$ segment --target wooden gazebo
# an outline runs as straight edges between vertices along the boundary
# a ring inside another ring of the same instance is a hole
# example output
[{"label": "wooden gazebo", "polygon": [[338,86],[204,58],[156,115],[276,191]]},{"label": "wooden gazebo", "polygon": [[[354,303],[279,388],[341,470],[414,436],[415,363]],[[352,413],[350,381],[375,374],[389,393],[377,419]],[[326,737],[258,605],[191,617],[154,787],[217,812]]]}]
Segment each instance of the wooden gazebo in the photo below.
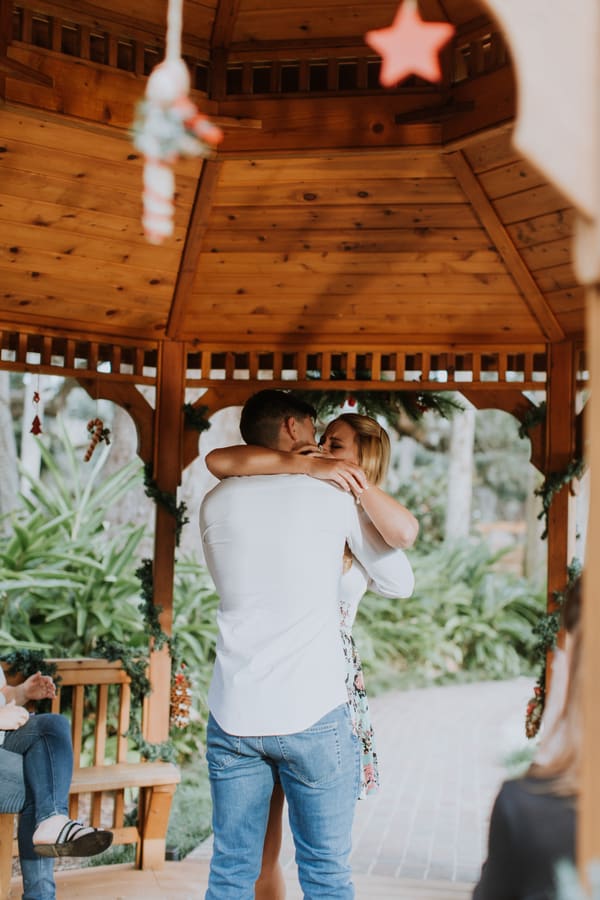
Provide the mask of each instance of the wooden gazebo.
[{"label": "wooden gazebo", "polygon": [[[452,22],[455,35],[441,54],[442,80],[437,86],[413,76],[390,90],[379,86],[380,59],[364,41],[364,32],[390,25],[398,0],[344,3],[339,0],[185,0],[183,53],[191,74],[194,100],[226,134],[213,158],[178,162],[175,234],[160,247],[147,244],[140,224],[142,162],[128,134],[147,76],[164,54],[166,1],[0,0],[0,368],[76,376],[93,396],[110,399],[127,409],[138,427],[139,453],[163,491],[176,492],[183,470],[198,454],[198,435],[182,414],[186,386],[208,389],[198,402],[212,412],[241,401],[260,386],[384,389],[460,390],[478,407],[502,408],[523,420],[533,407],[525,392],[546,391],[547,421],[532,432],[532,461],[544,474],[564,472],[583,447],[577,402],[600,353],[597,336],[599,115],[598,12],[592,0],[581,0],[575,15],[557,0],[419,0],[424,20]],[[591,592],[586,612],[589,637],[585,774],[580,833],[581,861],[600,856],[600,828],[593,806],[600,801],[600,776],[592,761],[600,739],[600,710],[595,700],[599,608]],[[548,591],[562,589],[573,553],[574,525],[570,492],[563,487],[549,510]],[[175,527],[171,514],[157,506],[153,587],[165,630],[170,630]],[[151,696],[147,738],[163,740],[168,729],[168,697],[158,687]],[[155,685],[168,685],[168,657],[155,652],[150,669]],[[600,454],[594,409],[587,416],[588,462]],[[156,388],[153,405],[136,389],[139,384]],[[590,554],[587,584],[596,584],[596,562]],[[598,531],[592,487],[591,541]],[[588,284],[588,327],[586,344],[584,281]]]}]

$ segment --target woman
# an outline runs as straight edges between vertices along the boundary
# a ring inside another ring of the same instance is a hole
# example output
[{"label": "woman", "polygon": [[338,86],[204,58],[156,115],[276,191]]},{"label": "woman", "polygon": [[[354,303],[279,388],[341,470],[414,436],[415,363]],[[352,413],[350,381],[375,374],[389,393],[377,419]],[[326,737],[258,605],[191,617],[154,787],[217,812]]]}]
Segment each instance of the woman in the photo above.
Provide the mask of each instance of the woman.
[{"label": "woman", "polygon": [[[371,417],[347,412],[329,423],[318,447],[311,445],[290,453],[254,446],[238,446],[213,450],[206,456],[206,464],[212,474],[221,479],[237,475],[302,473],[321,478],[328,478],[355,495],[364,530],[375,529],[390,548],[405,549],[414,544],[418,531],[418,522],[406,508],[379,487],[387,472],[390,458],[390,442],[386,431]],[[382,595],[394,597],[405,587],[370,579],[364,569],[346,548],[340,585],[340,617],[342,640],[348,668],[347,673],[348,696],[355,730],[361,741],[363,754],[361,798],[378,788],[379,780],[377,762],[361,663],[351,632],[360,600],[369,586]],[[283,793],[278,785],[274,791],[264,849],[261,875],[256,885],[256,900],[281,900],[286,894],[278,860],[281,843],[281,816],[283,805]],[[339,469],[322,465],[323,459],[340,460],[351,465]]]},{"label": "woman", "polygon": [[30,701],[54,697],[56,690],[52,679],[38,672],[16,686],[8,686],[0,666],[0,770],[2,774],[0,785],[0,812],[21,809],[18,830],[19,855],[23,880],[23,900],[54,900],[56,895],[53,871],[53,856],[90,856],[102,852],[112,843],[112,832],[84,826],[68,817],[68,797],[73,765],[72,747],[68,720],[57,714],[30,714],[24,705]]},{"label": "woman", "polygon": [[575,863],[575,841],[576,807],[581,765],[581,679],[582,675],[580,610],[581,586],[579,578],[569,589],[563,610],[563,623],[567,631],[566,654],[568,661],[568,674],[563,708],[547,733],[542,763],[534,762],[524,777],[505,782],[495,801],[490,823],[488,856],[472,900],[556,900],[556,864],[563,860]]}]

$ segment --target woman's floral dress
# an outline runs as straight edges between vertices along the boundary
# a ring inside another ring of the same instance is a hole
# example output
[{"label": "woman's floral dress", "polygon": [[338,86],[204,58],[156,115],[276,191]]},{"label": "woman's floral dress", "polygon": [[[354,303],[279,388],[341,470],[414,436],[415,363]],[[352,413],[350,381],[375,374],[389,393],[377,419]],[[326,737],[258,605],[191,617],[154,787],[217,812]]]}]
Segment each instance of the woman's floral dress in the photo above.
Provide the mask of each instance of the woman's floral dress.
[{"label": "woman's floral dress", "polygon": [[342,642],[347,665],[346,680],[351,714],[355,731],[361,742],[362,750],[362,779],[359,797],[364,798],[370,793],[376,791],[379,785],[378,765],[374,742],[374,735],[370,717],[369,706],[365,688],[362,664],[351,631],[359,603],[369,584],[369,580],[363,567],[354,559],[349,567],[345,567],[340,584],[340,609]]}]

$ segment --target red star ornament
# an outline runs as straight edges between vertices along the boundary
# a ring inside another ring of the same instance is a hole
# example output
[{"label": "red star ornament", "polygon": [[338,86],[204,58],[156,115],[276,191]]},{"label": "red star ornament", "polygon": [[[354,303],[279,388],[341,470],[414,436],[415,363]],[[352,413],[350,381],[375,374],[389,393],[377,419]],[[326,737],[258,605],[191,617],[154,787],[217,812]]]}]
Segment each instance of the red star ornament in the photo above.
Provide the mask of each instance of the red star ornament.
[{"label": "red star ornament", "polygon": [[420,17],[416,0],[405,0],[398,9],[391,27],[367,32],[365,42],[382,57],[380,83],[386,87],[392,87],[409,75],[414,74],[432,82],[438,82],[442,79],[438,55],[440,50],[451,38],[455,29],[451,24],[426,22]]}]

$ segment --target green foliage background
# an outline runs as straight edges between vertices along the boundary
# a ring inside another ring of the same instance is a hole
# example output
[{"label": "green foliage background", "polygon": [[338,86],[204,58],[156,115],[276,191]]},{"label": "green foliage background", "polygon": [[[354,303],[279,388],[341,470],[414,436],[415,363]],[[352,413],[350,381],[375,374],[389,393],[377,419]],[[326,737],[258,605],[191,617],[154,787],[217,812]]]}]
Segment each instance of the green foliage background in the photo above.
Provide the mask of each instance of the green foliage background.
[{"label": "green foliage background", "polygon": [[[31,496],[24,497],[5,537],[0,537],[0,655],[18,649],[38,649],[48,656],[87,656],[102,638],[124,643],[132,652],[147,653],[147,633],[140,609],[140,584],[135,575],[146,524],[108,525],[105,511],[142,479],[142,464],[134,462],[108,477],[102,474],[108,448],[96,453],[91,464],[83,464],[77,457],[65,433],[60,434],[63,464],[41,443],[45,477],[31,485]],[[421,522],[421,544],[409,554],[416,573],[416,591],[408,600],[388,600],[369,594],[361,604],[355,628],[356,641],[363,660],[370,693],[392,686],[461,677],[503,678],[530,669],[535,638],[532,629],[544,609],[544,598],[535,593],[527,582],[498,568],[499,560],[484,543],[468,541],[453,546],[441,543],[445,470],[437,456],[421,482],[418,466],[410,483],[400,488],[402,502],[414,509]],[[178,757],[184,768],[184,782],[177,794],[170,840],[185,853],[209,830],[210,807],[203,756],[207,690],[214,659],[217,597],[206,570],[195,559],[181,558],[175,566],[174,629],[178,655],[184,660],[193,684],[194,708],[191,727],[173,734]]]}]

